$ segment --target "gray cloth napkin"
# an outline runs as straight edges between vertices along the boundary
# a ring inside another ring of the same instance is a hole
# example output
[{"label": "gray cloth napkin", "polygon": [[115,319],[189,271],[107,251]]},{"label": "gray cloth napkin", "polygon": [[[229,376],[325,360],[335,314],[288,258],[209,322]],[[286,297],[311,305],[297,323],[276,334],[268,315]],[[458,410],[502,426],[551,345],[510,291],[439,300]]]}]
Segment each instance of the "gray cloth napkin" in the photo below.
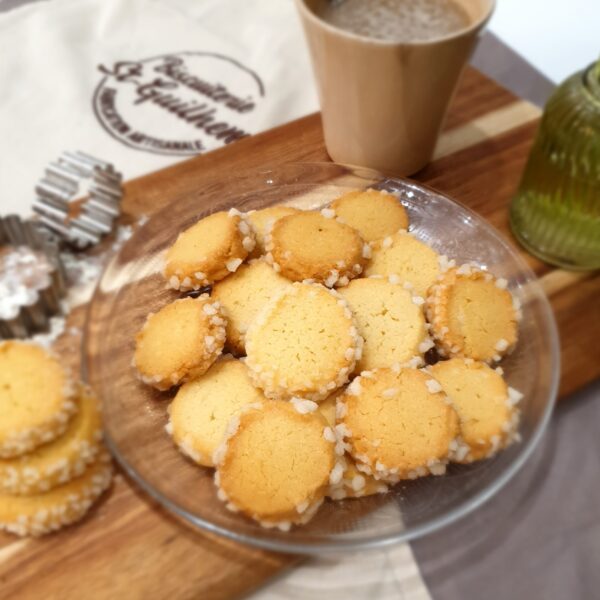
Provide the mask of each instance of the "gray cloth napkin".
[{"label": "gray cloth napkin", "polygon": [[488,503],[470,516],[439,532],[412,544],[412,549],[433,599],[459,600],[484,598],[488,600],[589,600],[600,597],[600,380],[559,405],[548,432],[534,455],[513,480]]}]

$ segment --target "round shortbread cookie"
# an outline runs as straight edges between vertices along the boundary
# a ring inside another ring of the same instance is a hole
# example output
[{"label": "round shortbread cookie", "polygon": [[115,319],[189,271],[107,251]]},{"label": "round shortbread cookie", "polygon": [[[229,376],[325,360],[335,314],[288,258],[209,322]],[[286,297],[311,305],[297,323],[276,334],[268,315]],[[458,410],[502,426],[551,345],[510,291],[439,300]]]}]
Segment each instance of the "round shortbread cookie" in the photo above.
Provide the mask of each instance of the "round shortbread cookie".
[{"label": "round shortbread cookie", "polygon": [[227,319],[226,332],[227,336],[226,345],[230,350],[239,355],[245,354],[245,335],[250,325],[268,302],[276,295],[291,284],[289,280],[275,272],[272,267],[263,261],[253,261],[249,264],[242,265],[234,274],[213,286],[212,297],[220,302]]},{"label": "round shortbread cookie", "polygon": [[448,356],[467,357],[487,362],[499,359],[513,348],[517,340],[517,328],[518,310],[510,293],[506,288],[506,280],[494,278],[491,274],[469,265],[464,265],[457,268],[452,268],[443,273],[430,291],[426,301],[426,313],[431,326],[431,332],[436,340],[440,354]]},{"label": "round shortbread cookie", "polygon": [[388,488],[383,482],[375,480],[372,476],[358,470],[354,461],[350,455],[346,453],[343,438],[336,428],[337,399],[344,393],[344,389],[340,389],[319,404],[319,411],[325,418],[333,433],[327,433],[331,439],[335,439],[336,445],[337,463],[342,465],[342,471],[333,473],[334,482],[328,486],[327,496],[335,500],[360,497],[386,492]]},{"label": "round shortbread cookie", "polygon": [[206,293],[196,298],[184,298],[176,300],[160,309],[157,313],[149,314],[143,327],[136,335],[136,346],[132,364],[137,370],[142,381],[160,390],[164,390],[201,375],[206,372],[220,354],[224,346],[226,321],[221,310],[220,303],[211,299]]},{"label": "round shortbread cookie", "polygon": [[422,299],[418,297],[413,298],[412,293],[396,282],[393,275],[388,279],[370,278],[353,280],[348,286],[338,291],[345,298],[356,320],[359,333],[364,339],[362,357],[357,364],[357,371],[368,370],[381,367],[389,367],[396,363],[404,363],[416,356],[421,356],[433,346],[427,332],[425,318],[421,307]]},{"label": "round shortbread cookie", "polygon": [[343,397],[338,400],[341,407],[339,421],[346,427],[342,431],[350,447],[350,453],[357,462],[358,469],[379,479],[393,483],[401,479],[411,479],[431,473],[435,475],[444,474],[451,448],[459,432],[457,415],[439,386],[431,389],[431,376],[417,369],[407,368],[390,369],[385,368],[369,372],[364,372],[349,385]]},{"label": "round shortbread cookie", "polygon": [[176,241],[166,252],[163,274],[171,288],[183,291],[195,290],[218,281],[235,272],[255,246],[254,234],[244,214],[233,208],[228,212],[217,212],[202,219],[192,226],[180,233]]},{"label": "round shortbread cookie", "polygon": [[281,218],[276,222],[267,238],[266,246],[267,252],[266,259],[277,272],[294,281],[312,280],[330,287],[347,285],[349,280],[358,276],[363,270],[366,259],[364,254],[368,255],[370,250],[356,230],[332,218],[328,218],[318,211],[306,211]]},{"label": "round shortbread cookie", "polygon": [[417,239],[411,234],[404,231],[400,231],[374,244],[371,260],[365,270],[365,276],[380,275],[384,276],[397,275],[401,283],[407,283],[411,284],[415,293],[419,296],[425,297],[428,289],[435,281],[440,272],[439,255],[430,247]]},{"label": "round shortbread cookie", "polygon": [[27,454],[10,459],[0,459],[0,494],[30,495],[45,492],[82,474],[87,466],[94,461],[101,447],[102,432],[100,411],[98,401],[89,388],[80,385],[78,395],[79,410],[71,420],[65,433],[48,444],[42,445]]},{"label": "round shortbread cookie", "polygon": [[327,439],[326,432],[331,430],[314,402],[297,399],[291,402],[267,401],[248,408],[230,422],[224,442],[215,454],[216,473],[215,483],[219,489],[219,497],[228,503],[228,508],[241,511],[266,526],[288,529],[293,523],[306,523],[317,510],[324,497],[335,462],[334,443]]},{"label": "round shortbread cookie", "polygon": [[386,192],[370,189],[366,190],[350,192],[333,201],[331,207],[339,219],[357,230],[366,242],[375,242],[395,233],[399,230],[408,228],[409,220],[405,209],[395,196]]},{"label": "round shortbread cookie", "polygon": [[500,374],[484,363],[467,359],[456,358],[446,361],[442,361],[427,369],[437,381],[450,399],[459,417],[461,438],[464,443],[463,447],[455,453],[453,461],[464,463],[490,457],[514,439],[518,424],[519,412],[514,403],[520,399],[520,394],[508,387]]},{"label": "round shortbread cookie", "polygon": [[98,459],[86,469],[83,475],[47,492],[31,496],[20,496],[0,495],[0,529],[21,536],[39,536],[62,528],[79,520],[85,515],[92,505],[109,486],[112,479],[112,468],[110,456],[107,452],[102,452]]},{"label": "round shortbread cookie", "polygon": [[203,376],[188,382],[179,389],[168,410],[170,419],[166,428],[181,451],[200,465],[213,467],[212,455],[221,442],[231,417],[246,405],[255,402],[259,402],[265,399],[261,391],[254,386],[249,376],[247,366],[242,362],[232,358],[225,358],[216,362]]},{"label": "round shortbread cookie", "polygon": [[43,348],[32,343],[16,341],[0,342],[0,458],[12,458],[26,453],[45,443],[51,442],[67,430],[70,418],[77,412],[77,406],[73,398],[75,389],[69,375],[56,358]]},{"label": "round shortbread cookie", "polygon": [[250,254],[250,258],[257,258],[261,256],[266,252],[265,247],[265,238],[275,222],[282,217],[301,212],[299,209],[282,205],[275,205],[259,210],[251,211],[247,213],[247,217],[253,229],[255,235],[256,243],[254,250]]},{"label": "round shortbread cookie", "polygon": [[361,356],[363,340],[358,333],[353,317],[345,301],[335,292],[317,284],[295,283],[274,298],[260,314],[247,332],[246,341],[247,363],[254,381],[271,398],[288,399],[298,396],[318,401],[327,397],[331,392],[345,383],[354,369],[356,362]]}]

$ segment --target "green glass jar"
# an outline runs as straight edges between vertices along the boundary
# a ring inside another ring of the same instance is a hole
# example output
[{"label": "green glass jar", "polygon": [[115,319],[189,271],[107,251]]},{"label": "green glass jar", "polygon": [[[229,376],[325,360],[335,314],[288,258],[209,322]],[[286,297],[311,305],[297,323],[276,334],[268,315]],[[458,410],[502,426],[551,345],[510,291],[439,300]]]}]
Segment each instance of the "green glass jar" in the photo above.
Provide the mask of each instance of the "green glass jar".
[{"label": "green glass jar", "polygon": [[545,261],[565,268],[586,270],[600,268],[600,60],[583,71],[576,73],[560,85],[547,102],[537,135],[517,193],[511,205],[511,227],[518,240],[533,254]]}]

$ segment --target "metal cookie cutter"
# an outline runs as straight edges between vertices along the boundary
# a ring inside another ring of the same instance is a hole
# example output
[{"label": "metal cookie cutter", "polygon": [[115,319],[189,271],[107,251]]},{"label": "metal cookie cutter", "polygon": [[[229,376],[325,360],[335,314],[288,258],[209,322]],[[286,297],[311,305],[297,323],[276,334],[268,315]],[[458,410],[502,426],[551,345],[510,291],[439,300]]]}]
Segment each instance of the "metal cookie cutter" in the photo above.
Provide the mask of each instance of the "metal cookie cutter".
[{"label": "metal cookie cutter", "polygon": [[61,312],[60,300],[66,294],[65,273],[60,257],[57,243],[37,221],[23,221],[16,214],[0,218],[0,295],[0,338],[24,338],[37,331],[48,329],[50,317]]},{"label": "metal cookie cutter", "polygon": [[[122,176],[111,164],[95,158],[82,152],[64,152],[57,161],[50,164],[35,189],[37,197],[33,204],[33,209],[38,216],[41,223],[59,237],[76,246],[82,248],[98,243],[103,235],[111,232],[114,220],[120,215],[120,203],[122,196]],[[74,200],[87,195],[80,205],[73,204]]]}]

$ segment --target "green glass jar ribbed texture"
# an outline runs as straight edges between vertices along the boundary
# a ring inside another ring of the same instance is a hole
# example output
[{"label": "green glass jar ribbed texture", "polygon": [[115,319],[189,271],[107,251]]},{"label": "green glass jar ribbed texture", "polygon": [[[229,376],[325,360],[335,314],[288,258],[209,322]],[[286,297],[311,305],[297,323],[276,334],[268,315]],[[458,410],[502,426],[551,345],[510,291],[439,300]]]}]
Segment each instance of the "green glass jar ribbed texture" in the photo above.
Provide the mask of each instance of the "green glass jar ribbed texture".
[{"label": "green glass jar ribbed texture", "polygon": [[586,270],[600,268],[600,60],[587,69],[572,76],[560,85],[547,102],[538,132],[517,193],[511,205],[511,226],[516,237],[528,250],[543,260],[565,268]]}]

